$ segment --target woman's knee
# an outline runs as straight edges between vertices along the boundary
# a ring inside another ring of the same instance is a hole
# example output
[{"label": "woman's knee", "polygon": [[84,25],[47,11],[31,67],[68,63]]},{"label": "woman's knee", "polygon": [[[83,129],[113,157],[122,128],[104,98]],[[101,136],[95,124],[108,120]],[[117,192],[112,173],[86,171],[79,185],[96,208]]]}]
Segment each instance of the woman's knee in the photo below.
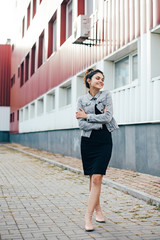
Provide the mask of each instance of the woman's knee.
[{"label": "woman's knee", "polygon": [[103,176],[101,175],[93,175],[92,178],[92,183],[97,186],[100,185],[101,185],[102,179]]}]

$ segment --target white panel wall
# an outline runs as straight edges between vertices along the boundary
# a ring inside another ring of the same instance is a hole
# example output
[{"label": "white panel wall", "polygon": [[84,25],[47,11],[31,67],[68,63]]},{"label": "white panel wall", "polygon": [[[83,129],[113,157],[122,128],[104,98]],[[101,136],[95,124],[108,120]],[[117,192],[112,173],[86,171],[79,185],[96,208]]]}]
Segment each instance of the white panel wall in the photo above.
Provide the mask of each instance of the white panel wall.
[{"label": "white panel wall", "polygon": [[0,107],[0,131],[9,131],[10,129],[10,107]]},{"label": "white panel wall", "polygon": [[[109,89],[112,93],[114,113],[115,118],[119,124],[132,124],[150,122],[160,122],[160,62],[160,34],[148,32],[135,41],[132,42],[120,49],[112,55],[97,63],[96,66],[91,66],[99,69],[103,71],[105,76],[105,82],[104,89]],[[86,69],[83,70],[83,71],[60,85],[54,89],[51,90],[28,105],[23,107],[23,112],[20,111],[20,117],[19,128],[20,132],[27,132],[60,129],[69,129],[78,127],[77,121],[75,117],[78,97],[86,93],[85,87],[83,83],[83,77]],[[136,52],[138,55],[138,79],[133,82],[120,88],[114,89],[114,71],[115,61]],[[47,104],[49,104],[47,94],[51,94],[55,92],[55,108],[50,111],[48,109]],[[71,104],[65,105],[66,99],[65,88],[69,85],[71,85]],[[31,106],[33,108],[33,103],[35,106],[35,114],[31,113]],[[41,109],[43,112],[39,110],[39,103],[43,103]],[[8,115],[8,130],[9,128],[9,113]],[[5,120],[3,124],[7,124]]]},{"label": "white panel wall", "polygon": [[[148,122],[160,122],[160,105],[159,107],[160,99],[160,38],[160,34],[148,32],[147,34],[143,34],[139,39],[137,43],[138,63],[138,81],[133,84],[116,89],[111,88],[114,81],[114,72],[112,76],[112,72],[114,71],[114,59],[117,60],[116,54],[110,57],[104,61],[104,72],[110,79],[106,81],[105,88],[112,90],[113,103],[114,107],[114,115],[117,120],[119,124],[132,124]],[[125,49],[122,49],[120,55],[126,54]],[[128,49],[128,55],[130,52],[128,47]]]}]

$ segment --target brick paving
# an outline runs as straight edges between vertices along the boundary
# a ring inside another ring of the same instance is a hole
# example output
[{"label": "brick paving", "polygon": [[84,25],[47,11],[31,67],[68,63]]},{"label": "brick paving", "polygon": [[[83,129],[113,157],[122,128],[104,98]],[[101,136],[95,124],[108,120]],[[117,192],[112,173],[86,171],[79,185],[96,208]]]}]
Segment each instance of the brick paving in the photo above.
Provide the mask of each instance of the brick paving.
[{"label": "brick paving", "polygon": [[[106,178],[116,182],[132,188],[137,190],[142,191],[155,197],[160,198],[160,177],[150,175],[128,170],[118,169],[116,168],[108,167],[106,176],[104,177]],[[68,165],[74,168],[81,169],[82,171],[82,167],[81,160],[72,157],[64,156],[63,156],[59,154],[55,154],[48,152],[35,149],[23,146],[19,144],[8,144],[12,147],[15,147],[19,149],[24,150],[28,152],[36,154],[43,157],[47,157],[47,158],[63,164]]]},{"label": "brick paving", "polygon": [[[106,220],[106,224],[99,224],[94,221],[95,231],[90,233],[84,231],[83,217],[85,213],[86,204],[88,197],[88,187],[89,179],[81,175],[54,166],[35,157],[7,148],[4,146],[0,146],[0,239],[4,240],[19,239],[54,240],[61,239],[59,240],[73,239],[77,240],[81,239],[114,240],[118,239],[123,240],[134,240],[138,239],[151,240],[160,240],[160,212],[157,207],[150,205],[143,201],[110,187],[106,185],[102,185],[102,196],[101,200],[102,206]],[[62,160],[62,156],[48,153],[47,159],[49,155],[60,161]],[[67,158],[68,160],[74,160],[71,158]]]}]

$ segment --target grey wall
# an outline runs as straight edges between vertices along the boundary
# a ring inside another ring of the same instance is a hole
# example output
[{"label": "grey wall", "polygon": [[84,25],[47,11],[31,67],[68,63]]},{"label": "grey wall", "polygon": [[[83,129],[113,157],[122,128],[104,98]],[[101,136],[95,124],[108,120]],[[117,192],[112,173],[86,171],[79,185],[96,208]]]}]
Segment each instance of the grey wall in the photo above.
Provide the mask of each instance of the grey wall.
[{"label": "grey wall", "polygon": [[111,166],[119,168],[134,170],[138,172],[146,173],[154,175],[160,176],[160,124],[139,124],[135,125],[121,126],[119,130],[113,132],[113,138],[114,142]]},{"label": "grey wall", "polygon": [[[160,176],[160,124],[141,124],[135,125],[120,126],[120,128],[112,133],[113,139],[113,148],[112,157],[110,162],[110,166],[123,169],[128,169],[136,171],[150,174]],[[16,134],[11,134],[10,137],[11,142],[15,142],[27,146],[52,152],[75,157],[80,158],[80,133],[79,129],[71,129],[69,130],[60,130],[41,132],[30,133]]]},{"label": "grey wall", "polygon": [[59,153],[61,154],[75,157],[80,158],[80,133],[79,129],[71,129],[67,130],[56,130],[52,131],[36,132],[31,133],[13,134],[10,135],[10,141],[12,142],[19,143],[25,146],[29,146],[30,147],[39,149],[44,150],[55,153]]},{"label": "grey wall", "polygon": [[3,143],[1,142],[6,143],[4,142],[9,142],[10,137],[9,136],[9,131],[0,131],[0,142]]}]

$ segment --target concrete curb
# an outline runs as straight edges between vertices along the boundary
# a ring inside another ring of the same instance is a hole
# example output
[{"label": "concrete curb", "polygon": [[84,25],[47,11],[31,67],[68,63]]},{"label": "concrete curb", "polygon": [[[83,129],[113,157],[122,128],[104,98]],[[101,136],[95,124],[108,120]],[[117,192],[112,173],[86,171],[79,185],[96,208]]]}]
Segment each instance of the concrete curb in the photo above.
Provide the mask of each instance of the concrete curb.
[{"label": "concrete curb", "polygon": [[[143,200],[152,205],[160,206],[160,199],[156,197],[146,193],[129,187],[111,180],[106,178],[103,178],[103,184],[105,184],[111,187],[129,194],[139,199]],[[79,174],[83,174],[83,171],[79,169],[71,167],[71,166],[60,163],[53,160],[47,159],[49,158],[42,157],[38,155],[22,150],[11,146],[9,146],[6,144],[0,144],[6,147],[14,150],[17,151],[24,153],[37,158],[41,160],[45,161],[55,166],[63,168],[64,170],[68,170]]]}]

